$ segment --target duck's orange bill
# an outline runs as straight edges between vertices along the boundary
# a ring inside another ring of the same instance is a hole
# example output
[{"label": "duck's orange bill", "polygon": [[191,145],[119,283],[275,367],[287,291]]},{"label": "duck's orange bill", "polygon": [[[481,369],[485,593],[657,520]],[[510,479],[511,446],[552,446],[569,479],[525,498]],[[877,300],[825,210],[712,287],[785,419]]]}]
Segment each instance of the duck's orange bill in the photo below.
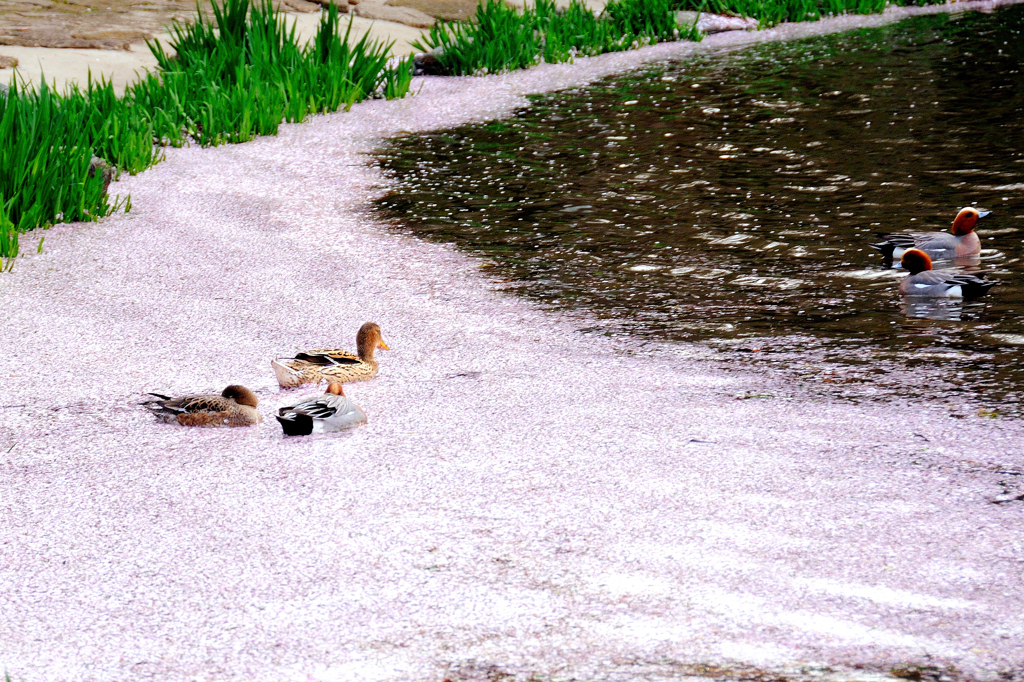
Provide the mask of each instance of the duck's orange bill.
[{"label": "duck's orange bill", "polygon": [[390,350],[388,346],[382,341],[381,341],[378,346],[379,349]]}]

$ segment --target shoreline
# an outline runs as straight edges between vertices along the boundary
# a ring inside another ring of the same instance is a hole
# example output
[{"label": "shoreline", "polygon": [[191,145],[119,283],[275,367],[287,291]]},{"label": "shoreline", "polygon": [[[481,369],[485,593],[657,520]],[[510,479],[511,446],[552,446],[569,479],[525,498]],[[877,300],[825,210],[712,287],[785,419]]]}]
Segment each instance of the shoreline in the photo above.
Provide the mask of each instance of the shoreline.
[{"label": "shoreline", "polygon": [[[0,54],[16,58],[19,66],[0,70],[0,83],[8,84],[17,74],[36,86],[44,73],[50,83],[56,80],[59,93],[71,83],[84,84],[88,70],[92,69],[94,78],[102,76],[114,81],[117,94],[122,94],[127,84],[143,72],[157,67],[145,43],[133,43],[130,50],[29,47],[13,45],[0,45]],[[767,30],[752,32],[766,40],[791,39],[858,28],[879,26],[905,18],[927,14],[987,11],[1003,6],[1015,4],[1021,0],[963,0],[942,5],[888,7],[880,14],[842,16],[823,19],[815,22],[784,23]],[[415,52],[409,43],[423,37],[425,30],[389,21],[368,19],[356,16],[353,35],[356,40],[368,31],[375,40],[395,41],[392,56],[404,56]],[[300,40],[312,38],[321,14],[286,13],[287,20],[296,24]],[[748,44],[749,40],[736,36],[747,32],[734,30],[706,36],[703,42],[713,39],[716,44]],[[161,31],[153,38],[168,47],[171,35]]]},{"label": "shoreline", "polygon": [[[1024,469],[1024,425],[1016,421],[952,420],[942,408],[899,401],[853,405],[825,399],[736,400],[737,394],[792,393],[798,382],[706,367],[691,344],[664,344],[644,352],[632,340],[579,334],[580,316],[547,311],[489,282],[472,256],[387,229],[365,210],[386,184],[371,155],[384,138],[491,120],[525,105],[525,95],[581,85],[655,60],[891,22],[898,16],[1010,5],[974,2],[790,25],[752,34],[718,34],[698,44],[674,43],[490,77],[415,79],[412,98],[358,103],[350,112],[319,116],[243,145],[168,150],[165,162],[111,185],[111,195],[132,193],[133,212],[30,234],[13,271],[0,277],[4,390],[0,418],[0,510],[4,563],[0,565],[0,662],[16,680],[159,678],[465,680],[497,675],[617,679],[642,671],[653,680],[698,672],[692,665],[755,665],[771,670],[836,665],[836,679],[853,679],[902,664],[956,666],[962,679],[995,680],[998,672],[1023,670],[1024,595],[1019,538],[1024,502],[993,503]],[[271,416],[274,407],[308,391],[278,391],[268,359],[298,348],[351,342],[360,323],[378,321],[392,351],[380,353],[380,377],[345,390],[369,415],[369,425],[340,436],[284,440]],[[236,381],[257,390],[265,423],[257,429],[191,430],[155,424],[139,405],[143,392],[217,390]],[[33,236],[46,236],[42,254],[35,253]]]}]

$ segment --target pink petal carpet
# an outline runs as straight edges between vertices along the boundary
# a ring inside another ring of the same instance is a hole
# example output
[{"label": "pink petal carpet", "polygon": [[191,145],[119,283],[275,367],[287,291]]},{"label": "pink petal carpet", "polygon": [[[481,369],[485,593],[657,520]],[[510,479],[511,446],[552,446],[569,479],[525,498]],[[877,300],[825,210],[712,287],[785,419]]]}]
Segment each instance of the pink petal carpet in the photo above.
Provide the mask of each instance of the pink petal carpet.
[{"label": "pink petal carpet", "polygon": [[[111,193],[132,196],[132,211],[91,224],[64,225],[28,236],[13,271],[0,278],[0,663],[15,680],[621,680],[754,675],[750,665],[795,679],[879,679],[892,666],[936,666],[952,679],[1019,680],[1024,669],[1024,501],[1024,430],[1018,421],[951,417],[948,407],[891,400],[852,404],[815,396],[782,379],[714,368],[697,346],[648,344],[580,333],[581,318],[552,313],[501,289],[471,257],[378,223],[366,207],[386,186],[370,157],[382,138],[500,117],[525,104],[524,94],[576,86],[656,59],[890,21],[905,11],[657,47],[485,79],[417,79],[415,98],[368,102],[244,145],[173,150],[154,169],[111,185]],[[285,439],[271,415],[275,407],[309,391],[278,391],[268,359],[307,347],[352,344],[360,323],[380,322],[386,343],[378,379],[346,388],[370,423],[347,434]],[[231,382],[256,389],[266,422],[259,428],[194,430],[158,424],[139,405],[146,392],[218,391]]]}]

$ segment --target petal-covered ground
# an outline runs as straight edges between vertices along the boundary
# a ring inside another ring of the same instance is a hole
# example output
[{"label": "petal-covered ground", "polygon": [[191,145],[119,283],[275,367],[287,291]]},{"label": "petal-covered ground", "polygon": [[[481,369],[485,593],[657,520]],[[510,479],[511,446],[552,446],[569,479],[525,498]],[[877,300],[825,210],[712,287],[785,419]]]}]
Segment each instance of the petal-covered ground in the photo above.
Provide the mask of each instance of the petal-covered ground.
[{"label": "petal-covered ground", "polygon": [[[503,291],[466,255],[401,234],[372,220],[365,207],[383,188],[369,155],[381,137],[496,117],[522,105],[524,93],[568,87],[654,59],[762,39],[892,20],[892,14],[656,48],[484,79],[425,80],[416,98],[365,103],[246,145],[173,151],[155,169],[112,185],[112,193],[132,193],[132,212],[99,222],[52,228],[38,254],[31,234],[12,272],[0,276],[0,662],[16,680],[230,679],[235,680],[527,678],[656,679],[718,673],[695,665],[754,665],[802,676],[801,666],[838,665],[846,678],[904,663],[955,667],[961,676],[987,679],[1024,670],[1024,466],[1024,430],[1018,422],[952,417],[941,408],[920,404],[831,402],[780,379],[714,369],[696,346],[637,346],[628,339],[580,334],[581,319],[557,316]],[[379,378],[346,391],[369,415],[369,425],[344,435],[285,439],[270,414],[303,391],[279,392],[268,359],[308,346],[353,345],[356,328],[368,319],[381,324],[386,342]],[[256,429],[193,430],[158,424],[139,405],[145,393],[219,390],[231,382],[256,389],[266,422]]]}]

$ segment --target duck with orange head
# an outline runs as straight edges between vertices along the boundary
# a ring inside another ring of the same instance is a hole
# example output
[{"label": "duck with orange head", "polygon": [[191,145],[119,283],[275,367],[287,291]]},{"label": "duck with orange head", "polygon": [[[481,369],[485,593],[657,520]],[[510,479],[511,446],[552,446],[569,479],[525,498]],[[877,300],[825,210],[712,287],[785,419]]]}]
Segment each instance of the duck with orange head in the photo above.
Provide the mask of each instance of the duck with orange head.
[{"label": "duck with orange head", "polygon": [[932,270],[932,261],[928,254],[920,249],[909,249],[903,253],[901,260],[902,267],[910,273],[901,281],[899,289],[901,295],[910,297],[937,298],[975,298],[983,295],[998,282],[986,280],[983,276],[946,269],[940,270]]},{"label": "duck with orange head", "polygon": [[880,251],[887,260],[900,260],[905,252],[910,249],[917,249],[923,251],[933,260],[949,260],[977,256],[981,249],[981,241],[974,229],[979,220],[991,214],[990,211],[969,207],[960,210],[953,223],[950,232],[908,233],[881,234],[883,241],[871,246]]},{"label": "duck with orange head", "polygon": [[325,394],[304,399],[295,404],[279,408],[276,416],[286,436],[309,435],[315,433],[330,433],[348,429],[367,423],[367,418],[362,409],[345,396],[342,383],[331,382]]}]

